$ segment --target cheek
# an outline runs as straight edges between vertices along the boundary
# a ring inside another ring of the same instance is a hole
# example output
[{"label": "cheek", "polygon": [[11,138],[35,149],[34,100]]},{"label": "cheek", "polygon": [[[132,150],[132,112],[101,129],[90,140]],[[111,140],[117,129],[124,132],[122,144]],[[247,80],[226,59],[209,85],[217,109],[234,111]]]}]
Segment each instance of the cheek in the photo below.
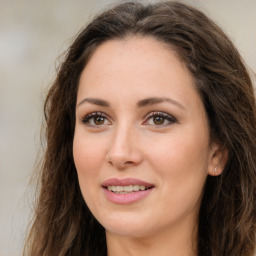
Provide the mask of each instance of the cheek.
[{"label": "cheek", "polygon": [[208,158],[206,152],[206,144],[204,140],[199,141],[193,136],[186,136],[176,136],[168,141],[163,141],[152,147],[150,152],[148,152],[148,159],[151,159],[151,164],[154,168],[159,185],[159,191],[162,199],[157,208],[159,212],[167,213],[165,216],[163,213],[163,218],[168,219],[173,218],[173,220],[185,216],[189,213],[193,213],[199,209],[204,186],[207,175],[207,168]]},{"label": "cheek", "polygon": [[86,202],[90,195],[95,191],[96,186],[99,182],[98,180],[99,176],[99,172],[101,165],[101,159],[103,158],[102,151],[100,151],[98,147],[94,145],[94,141],[89,139],[88,136],[83,136],[83,134],[75,133],[73,145],[73,155],[76,168],[81,191]]},{"label": "cheek", "polygon": [[153,139],[150,146],[145,147],[145,150],[147,150],[148,159],[150,159],[154,165],[162,166],[162,169],[169,173],[173,170],[179,169],[184,171],[190,169],[200,169],[203,167],[207,169],[208,158],[209,154],[209,150],[207,140],[202,134],[202,138],[198,138],[197,134],[192,134],[190,135],[183,133],[181,134],[173,134],[169,137],[158,138],[157,143],[155,143]]},{"label": "cheek", "polygon": [[98,167],[102,161],[104,157],[103,146],[102,144],[99,144],[99,140],[89,136],[80,129],[77,129],[79,130],[75,133],[73,145],[73,155],[78,174],[88,175],[92,175],[96,172],[97,174]]},{"label": "cheek", "polygon": [[164,137],[156,143],[151,144],[150,150],[147,151],[147,159],[149,159],[151,166],[154,166],[154,170],[161,178],[163,182],[164,190],[175,194],[178,198],[186,200],[189,195],[196,197],[190,200],[196,200],[201,194],[207,176],[209,153],[208,138],[205,131],[198,132],[197,130],[185,129],[180,129],[174,132],[168,137]]}]

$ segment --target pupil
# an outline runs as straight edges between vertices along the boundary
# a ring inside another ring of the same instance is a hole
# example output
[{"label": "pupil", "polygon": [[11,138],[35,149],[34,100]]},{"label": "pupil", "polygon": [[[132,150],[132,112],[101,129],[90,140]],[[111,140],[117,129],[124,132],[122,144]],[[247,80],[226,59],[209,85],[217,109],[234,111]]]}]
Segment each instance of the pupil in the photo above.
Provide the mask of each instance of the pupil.
[{"label": "pupil", "polygon": [[94,121],[96,125],[100,125],[104,123],[104,118],[99,116],[97,117],[96,118],[95,116]]},{"label": "pupil", "polygon": [[156,125],[160,125],[164,123],[164,118],[159,116],[155,116],[157,117],[154,117],[154,122]]}]

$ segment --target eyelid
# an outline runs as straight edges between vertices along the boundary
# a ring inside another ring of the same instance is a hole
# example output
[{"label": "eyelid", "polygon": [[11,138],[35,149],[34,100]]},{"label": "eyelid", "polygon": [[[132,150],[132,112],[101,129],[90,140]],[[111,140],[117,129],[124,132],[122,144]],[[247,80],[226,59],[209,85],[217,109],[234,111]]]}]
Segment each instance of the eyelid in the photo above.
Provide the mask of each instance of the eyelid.
[{"label": "eyelid", "polygon": [[144,120],[142,124],[146,125],[146,122],[152,118],[158,116],[163,118],[168,121],[169,121],[169,124],[157,125],[153,125],[151,126],[155,126],[159,128],[164,127],[171,125],[172,125],[172,124],[177,122],[177,119],[172,115],[165,113],[167,112],[158,111],[155,111],[151,112],[144,117],[145,121]]},{"label": "eyelid", "polygon": [[82,117],[81,119],[82,123],[83,123],[89,126],[93,127],[100,126],[98,127],[103,126],[107,124],[98,125],[94,124],[96,125],[91,125],[87,122],[91,121],[89,120],[96,117],[102,117],[106,119],[106,121],[107,119],[110,124],[111,122],[109,116],[102,112],[96,111],[97,112],[92,112],[87,114],[83,116]]},{"label": "eyelid", "polygon": [[[142,123],[143,125],[147,125],[154,126],[158,128],[165,127],[169,126],[177,122],[177,119],[171,115],[165,112],[159,111],[153,111],[149,113],[144,117],[144,121]],[[81,118],[81,122],[86,125],[92,127],[99,128],[108,125],[110,125],[112,122],[108,115],[102,112],[96,111],[94,112],[92,112],[85,115]],[[164,120],[164,122],[168,121],[168,123],[166,124],[149,124],[148,121],[154,117],[162,117]],[[101,117],[105,118],[106,121],[107,119],[108,124],[102,123],[104,124],[91,124],[89,123],[91,119],[95,118],[96,117]]]}]

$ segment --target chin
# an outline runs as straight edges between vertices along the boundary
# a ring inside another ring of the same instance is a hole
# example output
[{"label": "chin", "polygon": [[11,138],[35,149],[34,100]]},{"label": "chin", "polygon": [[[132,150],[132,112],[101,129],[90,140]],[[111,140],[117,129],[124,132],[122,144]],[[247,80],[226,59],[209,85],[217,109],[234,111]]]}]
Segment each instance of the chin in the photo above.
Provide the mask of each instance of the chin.
[{"label": "chin", "polygon": [[146,230],[137,226],[126,226],[120,225],[122,226],[115,225],[114,226],[110,226],[105,228],[106,232],[108,232],[119,236],[128,237],[138,238],[148,236],[149,234],[150,233]]},{"label": "chin", "polygon": [[148,221],[144,218],[137,216],[133,214],[118,214],[119,213],[112,215],[113,216],[108,215],[108,218],[100,218],[99,221],[104,228],[105,228],[106,232],[114,233],[114,234],[122,236],[135,237],[141,237],[146,235],[149,231]]}]

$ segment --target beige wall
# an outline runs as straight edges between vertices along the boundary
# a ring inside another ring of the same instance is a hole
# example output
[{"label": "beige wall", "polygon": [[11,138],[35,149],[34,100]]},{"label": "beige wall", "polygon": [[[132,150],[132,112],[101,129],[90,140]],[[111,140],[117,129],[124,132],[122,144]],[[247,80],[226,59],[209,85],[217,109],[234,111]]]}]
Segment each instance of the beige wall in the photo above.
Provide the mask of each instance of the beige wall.
[{"label": "beige wall", "polygon": [[[33,185],[28,186],[29,178],[33,170],[36,157],[40,148],[39,137],[42,118],[42,106],[47,86],[54,76],[55,60],[68,45],[72,37],[94,13],[112,0],[78,0],[74,1],[62,0],[46,0],[42,1],[24,0],[0,0],[0,256],[16,256],[21,255],[21,250],[24,238],[24,234],[27,224],[33,195]],[[252,69],[256,72],[256,0],[201,0],[193,1],[188,2],[199,6],[224,27],[236,44]]]}]

